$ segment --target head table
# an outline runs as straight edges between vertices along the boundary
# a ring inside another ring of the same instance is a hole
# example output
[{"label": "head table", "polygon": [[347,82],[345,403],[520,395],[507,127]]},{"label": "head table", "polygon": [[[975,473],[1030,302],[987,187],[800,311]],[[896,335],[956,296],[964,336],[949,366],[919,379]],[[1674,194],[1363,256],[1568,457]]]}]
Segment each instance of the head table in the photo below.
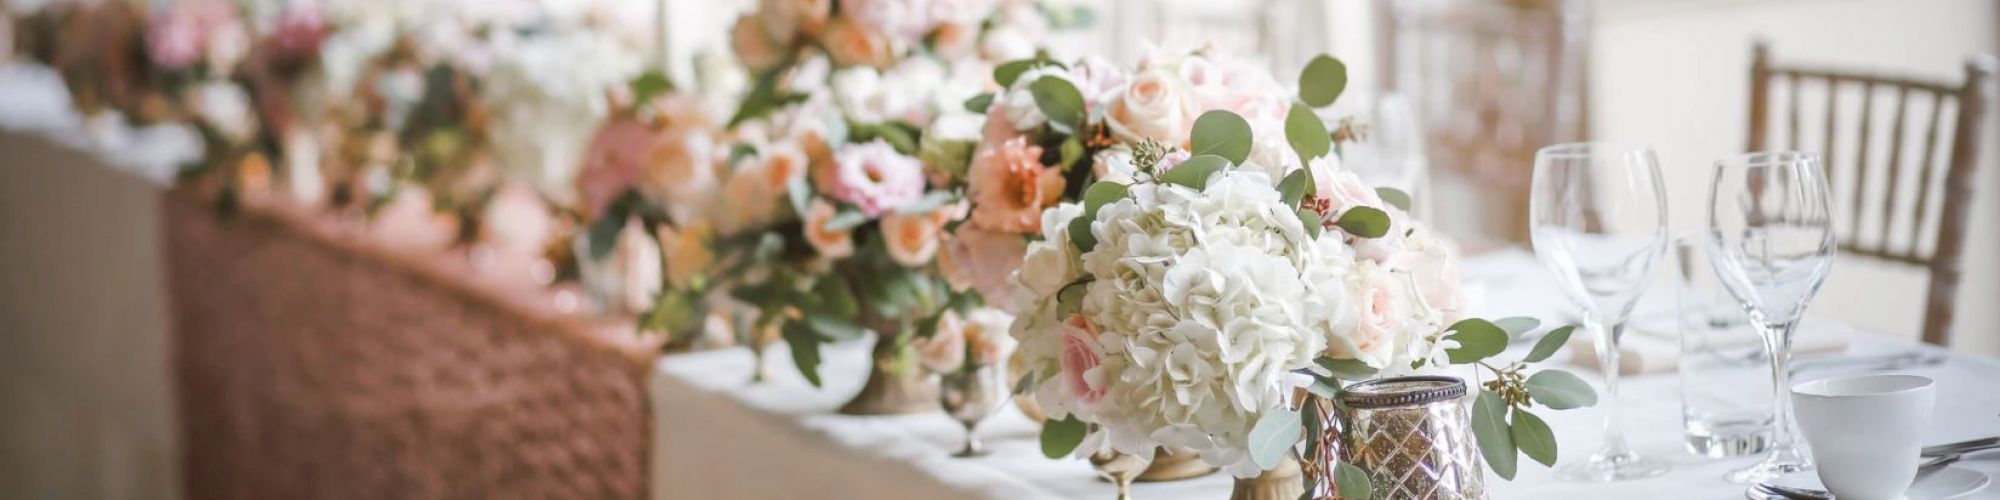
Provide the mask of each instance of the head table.
[{"label": "head table", "polygon": [[[771,377],[761,384],[749,384],[755,362],[748,351],[740,349],[670,355],[658,362],[651,388],[655,415],[654,497],[659,498],[1031,498],[1111,499],[1115,493],[1084,460],[1049,460],[1040,455],[1036,425],[1017,411],[1003,410],[979,428],[994,453],[970,460],[950,457],[964,439],[961,426],[941,413],[880,417],[843,416],[832,411],[859,388],[869,347],[863,341],[830,347],[821,366],[827,386],[817,390],[794,372],[782,342],[765,355]],[[1558,483],[1543,466],[1523,460],[1518,477],[1510,483],[1488,475],[1493,499],[1590,498],[1649,499],[1742,498],[1745,487],[1721,480],[1725,473],[1753,462],[1754,457],[1713,460],[1683,451],[1679,378],[1668,373],[1627,377],[1621,389],[1621,421],[1638,451],[1673,463],[1673,472],[1657,478],[1605,484]],[[2000,434],[2000,392],[1990,385],[2000,380],[2000,360],[1951,353],[1909,341],[1858,334],[1843,356],[1921,351],[1945,354],[1944,363],[1905,371],[1934,378],[1939,384],[1935,422],[1927,432],[1932,444]],[[1498,316],[1531,315],[1550,321],[1567,317],[1567,302],[1529,252],[1510,248],[1466,260],[1467,279],[1484,286],[1475,312]],[[1581,457],[1599,444],[1601,410],[1546,412],[1559,438],[1564,461]],[[1223,474],[1183,481],[1135,485],[1134,496],[1141,499],[1225,499],[1232,482]],[[2000,477],[2000,454],[1972,455],[1959,465]],[[1808,320],[1803,329],[1850,328],[1835,322]],[[1564,365],[1596,382],[1593,369]],[[1988,490],[1975,497],[2000,499],[2000,490]]]}]

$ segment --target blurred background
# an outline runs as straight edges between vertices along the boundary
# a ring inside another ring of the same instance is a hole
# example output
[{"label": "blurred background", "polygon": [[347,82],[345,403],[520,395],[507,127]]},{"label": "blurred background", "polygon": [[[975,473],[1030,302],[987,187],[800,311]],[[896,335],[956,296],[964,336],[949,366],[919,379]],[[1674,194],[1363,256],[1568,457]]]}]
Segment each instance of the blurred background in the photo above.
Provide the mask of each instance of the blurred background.
[{"label": "blurred background", "polygon": [[[1773,111],[1766,123],[1773,147],[1796,139],[1799,149],[1822,150],[1836,136],[1831,163],[1917,161],[1950,145],[1890,147],[1894,137],[1924,135],[1928,113],[1939,110],[1948,135],[1957,112],[1916,97],[1899,110],[1898,96],[1885,88],[1777,81],[1762,102],[1753,99],[1753,48],[1788,66],[1837,68],[1939,82],[1963,82],[1972,55],[2000,53],[2000,1],[1969,0],[1067,0],[1087,29],[1063,32],[1053,45],[1059,57],[1097,53],[1128,64],[1159,43],[1184,46],[1205,41],[1264,60],[1277,75],[1292,75],[1315,53],[1334,52],[1358,75],[1340,106],[1371,125],[1372,139],[1358,151],[1370,181],[1415,191],[1435,225],[1470,248],[1525,240],[1526,187],[1534,151],[1544,144],[1582,140],[1650,144],[1664,166],[1675,234],[1692,235],[1702,227],[1709,168],[1715,160],[1744,151],[1752,135],[1752,108],[1792,102],[1813,125],[1789,128],[1790,111]],[[47,168],[79,162],[79,153],[10,133],[0,141],[0,266],[0,491],[10,498],[174,498],[180,481],[167,341],[169,300],[162,282],[160,191],[151,181],[116,171]],[[1954,351],[2000,356],[2000,129],[1989,109],[1978,144],[1963,240],[1962,273],[1946,344]],[[581,12],[607,12],[656,44],[654,55],[677,79],[722,87],[744,83],[704,71],[705,59],[729,50],[727,30],[748,0],[567,0],[499,3]],[[1925,266],[1842,256],[1810,314],[1841,320],[1881,334],[1917,339],[1924,328],[1931,274]],[[1892,247],[1932,248],[1940,231],[1935,221],[1889,239]],[[1838,196],[1881,196],[1885,178],[1878,167],[1870,181],[1835,180]],[[1941,197],[1901,196],[1895,212],[1947,210]],[[1843,233],[1874,233],[1891,221],[1871,217],[1843,225]],[[18,95],[0,97],[0,116],[36,107]],[[8,0],[8,9],[26,13],[54,0]],[[1839,128],[1820,128],[1829,103],[1837,103]]]}]

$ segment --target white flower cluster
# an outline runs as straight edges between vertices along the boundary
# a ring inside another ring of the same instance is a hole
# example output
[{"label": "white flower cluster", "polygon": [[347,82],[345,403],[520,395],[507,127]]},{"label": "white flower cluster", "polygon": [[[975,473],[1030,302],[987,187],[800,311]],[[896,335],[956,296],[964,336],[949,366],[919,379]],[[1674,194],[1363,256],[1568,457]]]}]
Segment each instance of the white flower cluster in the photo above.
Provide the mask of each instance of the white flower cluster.
[{"label": "white flower cluster", "polygon": [[571,32],[497,39],[494,44],[498,57],[487,76],[481,96],[493,112],[492,132],[495,157],[509,177],[535,186],[552,195],[563,195],[573,186],[576,170],[590,137],[609,112],[606,91],[625,84],[642,69],[638,53],[608,36],[585,29]]},{"label": "white flower cluster", "polygon": [[1242,478],[1258,473],[1247,446],[1249,432],[1263,413],[1288,403],[1294,389],[1311,381],[1296,371],[1310,368],[1318,355],[1357,359],[1388,373],[1409,372],[1415,365],[1441,366],[1436,336],[1447,313],[1430,303],[1449,300],[1456,309],[1456,268],[1440,243],[1425,236],[1413,250],[1382,261],[1361,257],[1343,234],[1331,229],[1313,236],[1263,172],[1241,168],[1215,174],[1203,191],[1175,184],[1138,183],[1125,198],[1103,205],[1089,225],[1097,244],[1086,253],[1071,245],[1067,227],[1083,208],[1068,203],[1044,212],[1043,239],[1031,244],[1016,279],[1020,317],[1013,326],[1027,369],[1037,377],[1036,400],[1054,419],[1072,415],[1100,426],[1078,453],[1088,454],[1105,445],[1124,453],[1147,454],[1158,445],[1185,447]]}]

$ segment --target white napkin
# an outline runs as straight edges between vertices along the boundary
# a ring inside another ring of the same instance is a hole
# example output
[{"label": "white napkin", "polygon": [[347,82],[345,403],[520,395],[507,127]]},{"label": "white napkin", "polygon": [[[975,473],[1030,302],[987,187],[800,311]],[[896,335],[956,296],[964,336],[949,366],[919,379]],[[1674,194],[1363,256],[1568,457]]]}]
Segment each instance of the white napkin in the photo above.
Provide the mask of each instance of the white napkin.
[{"label": "white napkin", "polygon": [[[1631,328],[1620,342],[1619,373],[1627,375],[1676,372],[1681,353],[1681,340],[1673,334],[1654,330]],[[1802,329],[1795,335],[1792,352],[1798,354],[1843,351],[1852,341],[1851,333],[1837,329]],[[1578,330],[1570,339],[1566,348],[1572,353],[1570,363],[1596,370],[1600,366],[1592,335]],[[1735,335],[1710,338],[1717,347],[1746,347],[1761,341],[1752,335]]]}]

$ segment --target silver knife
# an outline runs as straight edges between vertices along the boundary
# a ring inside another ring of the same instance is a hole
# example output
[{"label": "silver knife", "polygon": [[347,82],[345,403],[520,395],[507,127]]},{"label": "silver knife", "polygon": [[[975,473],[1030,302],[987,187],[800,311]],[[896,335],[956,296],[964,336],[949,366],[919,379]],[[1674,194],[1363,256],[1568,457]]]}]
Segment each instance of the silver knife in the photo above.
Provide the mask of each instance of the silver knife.
[{"label": "silver knife", "polygon": [[1925,447],[1920,454],[1925,457],[1931,457],[1957,453],[1967,453],[1991,449],[2000,448],[2000,437],[1991,437]]}]

